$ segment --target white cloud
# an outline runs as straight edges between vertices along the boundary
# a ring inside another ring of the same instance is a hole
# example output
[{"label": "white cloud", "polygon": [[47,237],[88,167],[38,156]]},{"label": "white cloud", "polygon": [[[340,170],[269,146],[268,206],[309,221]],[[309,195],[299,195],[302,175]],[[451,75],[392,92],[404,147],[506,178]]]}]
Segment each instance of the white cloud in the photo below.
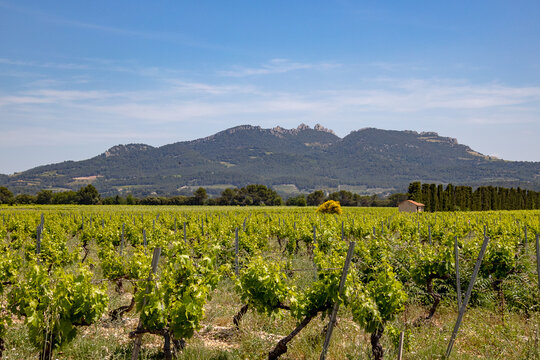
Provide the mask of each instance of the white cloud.
[{"label": "white cloud", "polygon": [[176,79],[167,80],[172,86],[171,91],[176,91],[185,94],[196,94],[219,95],[244,94],[261,94],[262,92],[252,85],[237,85],[233,84],[229,85],[220,85],[198,82],[192,82]]},{"label": "white cloud", "polygon": [[5,58],[0,58],[0,64],[16,66],[27,67],[33,67],[48,68],[66,70],[79,70],[88,69],[88,65],[84,64],[68,63],[57,63],[47,62],[45,63],[41,62],[23,61]]},{"label": "white cloud", "polygon": [[[350,131],[367,126],[395,129],[406,129],[444,131],[455,122],[463,129],[470,127],[479,128],[502,127],[517,123],[538,133],[540,108],[540,86],[514,86],[498,83],[475,83],[462,79],[379,77],[355,78],[343,83],[328,82],[328,77],[354,75],[357,68],[343,67],[335,74],[325,71],[320,82],[318,71],[340,66],[322,63],[304,63],[281,59],[274,59],[258,67],[239,67],[212,75],[188,75],[182,71],[160,67],[144,67],[132,61],[112,61],[105,59],[84,59],[78,73],[45,75],[19,83],[19,90],[0,87],[0,119],[3,129],[0,139],[4,150],[21,143],[32,145],[52,143],[61,144],[63,138],[67,147],[85,143],[89,144],[127,142],[165,143],[205,136],[228,127],[244,123],[269,127],[277,125],[294,126],[301,122],[314,124],[320,122],[344,135]],[[146,87],[112,89],[106,85],[95,86],[94,80],[101,81],[110,74],[94,70],[129,73],[132,79],[151,80]],[[40,68],[51,67],[68,69],[70,63],[53,65],[18,61],[2,58],[0,63],[10,70],[25,66]],[[305,71],[304,77],[309,76],[310,85],[301,87],[278,75],[295,71]],[[257,81],[257,75],[266,75],[272,82]],[[85,69],[93,70],[91,78]],[[452,133],[460,139],[459,133]]]},{"label": "white cloud", "polygon": [[0,110],[2,106],[11,105],[34,104],[40,104],[49,103],[49,100],[45,98],[29,96],[19,95],[18,96],[4,95],[5,96],[0,96]]},{"label": "white cloud", "polygon": [[[338,88],[331,90],[316,87],[302,92],[292,92],[285,86],[277,89],[268,89],[250,82],[222,81],[218,83],[172,78],[162,81],[157,89],[120,91],[72,89],[60,81],[52,87],[46,82],[42,83],[43,88],[0,93],[0,121],[3,130],[0,134],[0,147],[7,153],[24,145],[49,147],[65,145],[66,150],[82,145],[95,148],[96,154],[102,152],[105,144],[140,142],[157,145],[206,136],[225,128],[245,123],[270,127],[278,124],[291,128],[301,122],[312,124],[319,122],[332,129],[342,136],[353,130],[368,126],[391,129],[433,130],[454,137],[480,151],[488,154],[497,152],[505,158],[525,158],[512,153],[520,150],[496,148],[491,143],[500,143],[496,136],[507,138],[512,136],[506,128],[527,129],[530,134],[539,133],[540,87],[523,87],[489,83],[475,84],[462,80],[442,79],[379,79],[367,80],[352,88]],[[482,132],[489,131],[490,139],[485,145],[467,132]],[[534,161],[534,154],[526,158]]]},{"label": "white cloud", "polygon": [[493,109],[508,106],[514,106],[531,103],[535,103],[535,108],[540,111],[540,87],[514,87],[495,84],[478,84],[460,83],[453,80],[417,80],[385,79],[384,84],[380,84],[380,88],[353,90],[339,90],[322,92],[322,96],[332,100],[334,108],[346,106],[351,107],[362,107],[366,110],[376,110],[393,113],[405,113],[416,112],[433,109],[462,110]]},{"label": "white cloud", "polygon": [[156,90],[111,91],[97,90],[73,90],[46,88],[0,95],[0,107],[7,119],[10,114],[22,112],[30,118],[45,118],[48,113],[71,118],[78,113],[77,118],[93,116],[100,119],[114,119],[118,121],[133,119],[151,123],[183,122],[196,119],[214,120],[237,115],[251,114],[255,120],[268,114],[276,114],[287,117],[322,117],[333,118],[337,115],[351,118],[358,114],[367,113],[390,117],[400,114],[412,117],[425,111],[458,111],[463,118],[478,119],[474,122],[489,122],[490,118],[512,111],[519,112],[525,118],[530,119],[540,112],[540,87],[515,87],[496,84],[471,84],[463,81],[420,79],[386,79],[358,85],[356,89],[319,90],[314,88],[301,94],[283,91],[272,91],[261,89],[254,85],[229,83],[218,84],[171,79],[162,83],[162,87]]},{"label": "white cloud", "polygon": [[286,59],[273,59],[257,68],[240,67],[236,67],[231,70],[219,71],[218,74],[223,76],[236,77],[242,77],[260,75],[276,74],[299,70],[317,70],[334,68],[340,66],[339,64],[321,63],[310,63],[292,62]]}]

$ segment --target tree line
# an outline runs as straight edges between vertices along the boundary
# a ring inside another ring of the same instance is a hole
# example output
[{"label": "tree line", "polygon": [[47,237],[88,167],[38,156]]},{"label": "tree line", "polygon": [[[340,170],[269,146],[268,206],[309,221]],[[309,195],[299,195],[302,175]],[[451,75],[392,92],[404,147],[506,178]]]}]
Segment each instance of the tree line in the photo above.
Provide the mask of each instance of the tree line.
[{"label": "tree line", "polygon": [[401,201],[407,199],[407,194],[393,194],[385,198],[381,198],[377,195],[363,196],[344,190],[327,194],[321,190],[317,190],[309,194],[302,194],[289,198],[285,201],[272,188],[259,184],[254,184],[239,188],[228,188],[221,192],[221,196],[213,198],[208,196],[206,189],[200,187],[190,196],[174,196],[170,197],[158,196],[150,196],[142,198],[137,198],[130,194],[124,197],[120,195],[108,197],[102,197],[94,186],[90,184],[75,191],[54,192],[50,190],[41,190],[36,195],[24,194],[15,195],[5,187],[0,187],[0,204],[90,204],[117,205],[221,205],[250,206],[278,206],[282,205],[293,206],[317,206],[328,200],[339,201],[342,206],[396,206]]},{"label": "tree line", "polygon": [[450,183],[445,187],[441,184],[423,184],[420,182],[414,182],[409,184],[407,198],[425,204],[425,210],[430,212],[439,211],[459,211],[510,210],[533,209],[540,209],[540,192],[522,189],[520,187],[514,188],[509,188],[489,186],[480,186],[474,190],[469,186],[456,186]]},{"label": "tree line", "polygon": [[68,204],[91,205],[101,204],[106,205],[256,205],[282,205],[284,200],[273,190],[263,185],[248,185],[242,188],[230,188],[223,191],[220,197],[210,199],[205,189],[201,187],[194,191],[193,196],[174,196],[170,197],[154,196],[150,196],[142,198],[137,198],[130,194],[124,197],[119,195],[102,198],[98,191],[93,185],[90,184],[81,188],[77,191],[70,191],[54,192],[50,190],[41,190],[36,195],[24,194],[20,194],[14,195],[7,187],[0,187],[0,204]]},{"label": "tree line", "polygon": [[388,207],[396,206],[401,201],[408,199],[423,203],[426,211],[463,211],[540,209],[540,192],[518,188],[508,188],[488,186],[482,186],[475,189],[469,186],[462,186],[435,184],[423,184],[419,182],[414,182],[409,185],[407,194],[397,193],[382,198],[377,195],[364,196],[343,190],[337,192],[327,193],[321,190],[317,190],[309,194],[302,194],[288,198],[285,202],[272,188],[259,184],[254,184],[239,188],[226,188],[219,197],[210,198],[204,188],[200,187],[190,196],[174,196],[170,197],[152,196],[137,198],[129,194],[124,197],[119,195],[102,198],[97,189],[90,184],[81,188],[77,191],[54,192],[50,190],[41,190],[36,195],[24,194],[14,195],[7,187],[0,187],[0,204],[73,204],[90,205],[94,204],[115,205],[197,205],[276,206],[284,205],[291,206],[317,206],[328,200],[340,201],[341,206]]},{"label": "tree line", "polygon": [[265,185],[257,184],[253,184],[240,188],[228,188],[221,192],[221,196],[214,198],[210,198],[204,188],[200,187],[194,192],[192,196],[184,196],[162,197],[152,196],[143,198],[138,200],[138,204],[145,205],[224,205],[255,206],[276,206],[283,205],[283,200],[275,191]]},{"label": "tree line", "polygon": [[101,200],[100,194],[92,184],[82,187],[77,191],[70,191],[54,192],[51,190],[41,190],[36,195],[24,194],[20,194],[14,195],[7,187],[0,186],[0,204],[8,204],[12,205],[17,204],[73,204],[88,205],[99,204]]},{"label": "tree line", "polygon": [[286,205],[299,206],[316,206],[320,205],[326,201],[331,200],[338,201],[341,206],[377,207],[391,207],[396,206],[400,202],[407,199],[407,194],[397,193],[392,194],[383,199],[377,195],[361,195],[343,190],[326,195],[324,191],[320,190],[317,190],[307,195],[301,194],[297,196],[289,198],[286,202]]}]

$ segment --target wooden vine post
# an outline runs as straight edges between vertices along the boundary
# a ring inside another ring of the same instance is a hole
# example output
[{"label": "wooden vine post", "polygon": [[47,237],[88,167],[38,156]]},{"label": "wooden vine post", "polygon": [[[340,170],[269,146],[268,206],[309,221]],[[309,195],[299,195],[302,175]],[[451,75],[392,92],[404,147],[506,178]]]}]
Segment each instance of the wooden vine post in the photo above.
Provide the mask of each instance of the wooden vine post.
[{"label": "wooden vine post", "polygon": [[[339,308],[339,302],[336,302],[333,307],[329,322],[325,340],[324,342],[322,351],[320,356],[320,360],[325,360],[330,341],[335,324],[338,310]],[[352,257],[354,252],[355,242],[350,242],[348,250],[339,285],[338,294],[338,299],[342,297],[348,271]]]},{"label": "wooden vine post", "polygon": [[454,243],[455,256],[456,284],[457,297],[458,311],[460,310],[461,306],[462,297],[461,292],[460,273],[459,266],[459,255],[458,240],[457,236],[455,236]]},{"label": "wooden vine post", "polygon": [[540,291],[540,253],[539,238],[539,234],[536,234],[536,247],[537,263],[538,285]]},{"label": "wooden vine post", "polygon": [[201,236],[204,236],[204,219],[201,218]]},{"label": "wooden vine post", "polygon": [[[151,282],[155,273],[156,273],[161,251],[161,247],[154,248],[152,260],[151,265],[151,271],[148,278],[148,282],[145,293],[148,294],[151,290],[151,286],[150,282]],[[137,360],[138,358],[142,341],[142,334],[140,333],[135,337],[132,355],[132,360]],[[139,318],[139,322],[136,330],[142,330],[142,322]],[[142,309],[143,310],[145,306],[147,301],[146,296],[143,300],[143,304]]]},{"label": "wooden vine post", "polygon": [[42,225],[38,225],[36,230],[36,249],[37,261],[38,265],[40,263],[39,256],[41,249],[41,239]]},{"label": "wooden vine post", "polygon": [[472,274],[466,294],[465,293],[465,298],[460,308],[458,315],[451,338],[448,345],[445,357],[449,358],[460,326],[466,309],[466,307],[471,295],[473,286],[480,268],[481,263],[485,253],[489,240],[488,236],[484,236],[484,241]]},{"label": "wooden vine post", "polygon": [[125,223],[122,223],[121,241],[120,244],[119,254],[122,255],[123,247],[124,247],[125,235]]},{"label": "wooden vine post", "polygon": [[[315,259],[314,252],[312,252],[312,258],[314,269],[314,280],[317,280],[318,276],[318,267],[316,261],[315,263]],[[313,249],[315,248],[316,242],[316,227],[317,226],[313,225]]]},{"label": "wooden vine post", "polygon": [[184,243],[187,243],[187,235],[186,222],[184,222],[183,225],[183,235]]},{"label": "wooden vine post", "polygon": [[236,227],[235,230],[235,275],[238,276],[239,276],[239,263],[238,259],[239,249],[239,244],[238,227]]},{"label": "wooden vine post", "polygon": [[404,333],[403,330],[400,334],[399,341],[398,356],[398,360],[402,360],[403,353],[404,339]]}]

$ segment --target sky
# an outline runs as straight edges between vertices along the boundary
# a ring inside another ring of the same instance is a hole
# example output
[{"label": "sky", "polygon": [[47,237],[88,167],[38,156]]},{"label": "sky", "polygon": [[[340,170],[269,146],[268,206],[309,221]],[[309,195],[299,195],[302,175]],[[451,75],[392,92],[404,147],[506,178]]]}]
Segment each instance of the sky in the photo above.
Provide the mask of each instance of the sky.
[{"label": "sky", "polygon": [[134,1],[50,1],[0,0],[0,173],[9,174],[45,164],[93,157],[118,144],[143,143],[156,146],[208,136],[233,126],[249,124],[267,128],[322,124],[342,137],[355,130],[367,127],[397,130],[436,131],[441,135],[455,138],[479,152],[509,160],[540,161],[540,1],[317,1]]}]

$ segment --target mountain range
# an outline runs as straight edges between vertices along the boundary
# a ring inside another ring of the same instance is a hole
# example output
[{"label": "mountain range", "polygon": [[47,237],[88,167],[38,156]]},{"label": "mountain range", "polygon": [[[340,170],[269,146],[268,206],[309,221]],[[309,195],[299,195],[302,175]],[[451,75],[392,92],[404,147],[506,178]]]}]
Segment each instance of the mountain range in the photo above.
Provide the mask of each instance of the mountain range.
[{"label": "mountain range", "polygon": [[211,193],[218,193],[225,188],[257,183],[271,186],[283,195],[322,189],[334,190],[343,189],[365,194],[404,191],[410,182],[465,184],[469,185],[518,186],[540,191],[540,162],[507,161],[481,154],[451,138],[440,136],[434,132],[397,131],[367,128],[352,132],[341,139],[332,131],[318,124],[313,128],[302,124],[294,129],[275,128],[269,129],[248,125],[237,126],[204,138],[156,147],[144,144],[117,145],[90,159],[79,161],[69,161],[41,166],[10,175],[0,175],[0,185],[6,186],[15,193],[34,193],[42,189],[62,190],[77,189],[91,182],[105,196],[131,193],[137,196],[191,194],[194,188],[203,186]]}]

